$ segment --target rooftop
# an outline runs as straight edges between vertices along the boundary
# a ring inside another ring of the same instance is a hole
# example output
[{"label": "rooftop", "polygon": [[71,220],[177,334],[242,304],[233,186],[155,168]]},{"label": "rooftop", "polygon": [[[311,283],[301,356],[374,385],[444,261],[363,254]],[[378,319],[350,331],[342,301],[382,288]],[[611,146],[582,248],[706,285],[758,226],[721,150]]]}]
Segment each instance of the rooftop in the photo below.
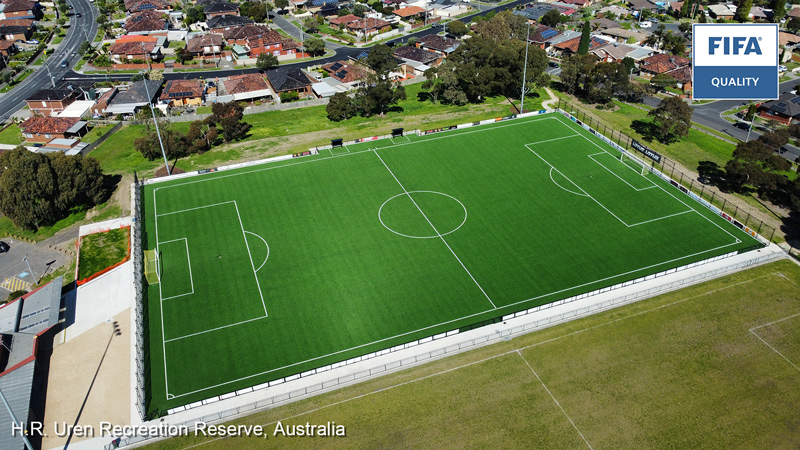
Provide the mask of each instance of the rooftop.
[{"label": "rooftop", "polygon": [[22,132],[28,134],[64,134],[80,121],[80,118],[74,117],[39,117],[35,116],[27,119],[20,125]]}]

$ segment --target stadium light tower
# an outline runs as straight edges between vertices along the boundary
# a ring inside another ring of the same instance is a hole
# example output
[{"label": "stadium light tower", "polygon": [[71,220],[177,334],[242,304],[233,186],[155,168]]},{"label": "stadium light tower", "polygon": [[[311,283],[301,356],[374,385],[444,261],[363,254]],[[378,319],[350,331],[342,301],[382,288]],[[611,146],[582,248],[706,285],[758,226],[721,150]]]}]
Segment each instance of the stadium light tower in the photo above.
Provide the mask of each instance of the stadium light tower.
[{"label": "stadium light tower", "polygon": [[526,76],[528,55],[529,41],[530,21],[528,21],[527,29],[525,38],[526,44],[525,60],[524,64],[522,85],[521,90],[521,97],[520,114],[524,113],[524,98],[526,91]]},{"label": "stadium light tower", "polygon": [[165,167],[167,172],[167,176],[171,175],[171,173],[162,140],[159,129],[158,124],[151,101],[151,98],[149,94],[149,88],[146,82],[150,79],[146,77],[142,80],[144,84],[147,96],[148,102],[154,122],[160,146],[165,163]]}]

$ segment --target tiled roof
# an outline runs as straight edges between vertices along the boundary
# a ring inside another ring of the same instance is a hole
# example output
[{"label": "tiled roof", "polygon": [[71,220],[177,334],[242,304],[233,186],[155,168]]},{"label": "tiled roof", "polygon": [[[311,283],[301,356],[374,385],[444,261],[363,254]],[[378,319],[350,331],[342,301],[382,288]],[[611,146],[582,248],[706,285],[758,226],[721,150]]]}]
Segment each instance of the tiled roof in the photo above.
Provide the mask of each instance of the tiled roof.
[{"label": "tiled roof", "polygon": [[169,6],[168,2],[161,0],[125,0],[124,3],[126,9],[133,12],[136,11],[141,11],[159,9],[167,9]]},{"label": "tiled roof", "polygon": [[434,34],[430,34],[425,36],[420,37],[416,42],[425,46],[425,47],[444,52],[453,50],[459,46],[461,42],[455,39],[445,37]]},{"label": "tiled roof", "polygon": [[372,18],[367,18],[352,22],[347,24],[347,28],[353,30],[365,30],[363,29],[371,30],[375,29],[379,30],[387,26],[391,26],[391,23],[380,19]]},{"label": "tiled roof", "polygon": [[166,82],[166,85],[160,97],[161,100],[165,100],[201,97],[203,94],[203,85],[201,82],[194,80],[171,80]]},{"label": "tiled roof", "polygon": [[666,74],[670,75],[678,81],[685,83],[692,81],[692,66],[684,66],[670,71]]},{"label": "tiled roof", "polygon": [[560,35],[562,33],[560,31],[554,28],[544,25],[536,25],[531,31],[529,35],[529,41],[536,43],[544,43],[549,41],[555,37]]},{"label": "tiled roof", "polygon": [[367,72],[362,66],[356,65],[351,62],[342,60],[322,66],[322,69],[329,73],[331,77],[336,79],[344,83],[350,83],[366,78]]},{"label": "tiled roof", "polygon": [[206,14],[213,13],[223,13],[227,12],[238,13],[239,10],[238,5],[222,1],[219,1],[209,4],[204,7],[204,11]]},{"label": "tiled roof", "polygon": [[155,44],[148,42],[125,41],[123,42],[118,42],[112,45],[109,50],[111,54],[126,55],[143,55],[146,53],[150,53],[155,49]]},{"label": "tiled roof", "polygon": [[635,49],[625,44],[615,44],[609,44],[590,50],[590,53],[597,55],[599,57],[604,58],[604,54],[610,55],[613,59],[617,60],[621,60],[629,53]]},{"label": "tiled roof", "polygon": [[779,44],[781,45],[794,44],[800,42],[800,37],[795,34],[781,31],[779,33]]},{"label": "tiled roof", "polygon": [[299,68],[285,68],[279,67],[279,68],[267,71],[266,75],[273,88],[278,92],[289,91],[303,89],[312,84],[311,80]]},{"label": "tiled roof", "polygon": [[16,26],[31,27],[35,21],[33,19],[5,19],[0,21],[0,26]]},{"label": "tiled roof", "polygon": [[269,89],[269,86],[264,78],[259,74],[252,73],[240,75],[231,76],[223,82],[228,94],[238,94],[255,91]]},{"label": "tiled roof", "polygon": [[206,34],[208,35],[199,36],[192,38],[188,41],[186,46],[187,50],[193,53],[203,52],[205,47],[209,47],[216,46],[221,47],[223,40],[223,36],[219,34]]},{"label": "tiled roof", "polygon": [[785,93],[780,95],[778,100],[769,101],[762,104],[761,107],[774,114],[778,113],[785,116],[794,117],[800,115],[800,97],[792,93]]},{"label": "tiled roof", "polygon": [[641,60],[639,67],[643,70],[654,73],[665,73],[691,64],[690,60],[684,57],[660,53]]},{"label": "tiled roof", "polygon": [[229,15],[225,14],[225,15],[216,16],[212,17],[206,21],[207,24],[210,29],[223,28],[243,26],[248,24],[252,24],[255,22],[251,19],[249,19],[235,15]]},{"label": "tiled roof", "polygon": [[153,31],[167,29],[168,25],[167,21],[163,19],[163,13],[150,10],[140,12],[132,13],[125,23],[124,27],[128,32],[141,31]]},{"label": "tiled roof", "polygon": [[350,23],[361,19],[359,17],[352,14],[347,15],[335,18],[330,20],[329,23],[333,25],[341,25]]},{"label": "tiled roof", "polygon": [[26,99],[26,101],[62,101],[68,98],[73,93],[71,90],[63,89],[43,89],[38,91]]},{"label": "tiled roof", "polygon": [[612,20],[603,18],[601,19],[594,19],[590,21],[590,25],[595,28],[607,29],[612,28],[618,28],[622,25]]},{"label": "tiled roof", "polygon": [[30,117],[23,122],[20,127],[24,133],[35,134],[63,134],[81,120],[77,117]]},{"label": "tiled roof", "polygon": [[2,2],[5,6],[3,10],[5,12],[33,11],[35,7],[35,2],[26,0],[14,0]]},{"label": "tiled roof", "polygon": [[[581,37],[577,37],[554,45],[554,47],[558,48],[562,50],[568,50],[574,53],[577,53],[580,43]],[[608,44],[608,42],[595,36],[592,36],[590,41],[589,50],[592,50],[602,46]]]},{"label": "tiled roof", "polygon": [[397,9],[392,13],[401,17],[408,17],[415,16],[426,11],[425,9],[417,6],[409,6],[409,7]]},{"label": "tiled roof", "polygon": [[631,6],[632,9],[639,11],[643,9],[653,10],[657,10],[657,5],[652,2],[648,0],[628,0],[628,2]]},{"label": "tiled roof", "polygon": [[14,47],[15,43],[13,41],[7,40],[0,40],[0,50],[4,51],[10,49],[8,48]]},{"label": "tiled roof", "polygon": [[394,52],[395,56],[419,62],[425,64],[429,64],[434,62],[441,58],[441,55],[431,51],[411,46],[402,46],[395,49]]},{"label": "tiled roof", "polygon": [[272,33],[279,34],[279,33],[270,29],[266,26],[250,24],[244,25],[244,26],[223,30],[222,33],[226,40],[233,40],[246,39],[252,37],[257,37]]},{"label": "tiled roof", "polygon": [[25,34],[29,32],[30,28],[23,26],[0,26],[0,35],[12,35]]},{"label": "tiled roof", "polygon": [[115,95],[117,93],[117,89],[115,88],[111,88],[102,94],[96,101],[97,104],[103,103],[107,103],[111,97]]},{"label": "tiled roof", "polygon": [[[147,103],[153,100],[161,86],[161,82],[154,80],[142,80],[131,84],[126,91],[123,91],[117,94],[112,101],[112,104],[141,103]],[[148,93],[149,92],[150,97],[148,100]]]},{"label": "tiled roof", "polygon": [[529,4],[524,8],[520,10],[515,10],[514,14],[523,16],[531,20],[538,20],[547,13],[550,9],[559,9],[555,6],[550,4],[534,2]]}]

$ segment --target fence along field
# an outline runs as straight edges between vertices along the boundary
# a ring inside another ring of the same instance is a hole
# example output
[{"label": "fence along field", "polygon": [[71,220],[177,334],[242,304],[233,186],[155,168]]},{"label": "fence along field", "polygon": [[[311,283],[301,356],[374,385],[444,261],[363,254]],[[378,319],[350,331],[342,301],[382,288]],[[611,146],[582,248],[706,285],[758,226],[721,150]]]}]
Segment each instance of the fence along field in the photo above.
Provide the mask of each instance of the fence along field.
[{"label": "fence along field", "polygon": [[348,144],[345,151],[271,164],[148,185],[144,187],[145,249],[156,249],[162,271],[160,284],[148,287],[150,412],[162,411],[437,334],[487,324],[507,314],[698,261],[751,248],[759,242],[635,163],[561,115],[547,115],[427,135]]}]

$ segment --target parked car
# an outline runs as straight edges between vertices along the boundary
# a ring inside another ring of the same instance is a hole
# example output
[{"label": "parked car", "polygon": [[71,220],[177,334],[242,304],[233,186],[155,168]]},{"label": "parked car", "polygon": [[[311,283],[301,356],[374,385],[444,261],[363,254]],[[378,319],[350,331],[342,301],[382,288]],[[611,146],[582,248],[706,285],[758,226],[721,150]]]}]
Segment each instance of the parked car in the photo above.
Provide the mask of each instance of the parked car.
[{"label": "parked car", "polygon": [[559,67],[558,63],[551,61],[549,63],[548,61],[548,66],[551,67],[555,68]]},{"label": "parked car", "polygon": [[25,40],[25,44],[33,45],[37,45],[41,42],[39,40],[35,39]]},{"label": "parked car", "polygon": [[644,21],[640,23],[639,22],[639,27],[642,28],[648,28],[652,27],[652,22],[650,21]]},{"label": "parked car", "polygon": [[779,72],[784,72],[788,71],[788,70],[787,66],[783,65],[780,65],[778,66]]},{"label": "parked car", "polygon": [[745,122],[738,122],[734,124],[735,127],[747,131],[749,131],[751,127],[750,124],[749,124]]},{"label": "parked car", "polygon": [[0,253],[4,253],[9,251],[10,247],[6,242],[2,241],[0,241]]}]

